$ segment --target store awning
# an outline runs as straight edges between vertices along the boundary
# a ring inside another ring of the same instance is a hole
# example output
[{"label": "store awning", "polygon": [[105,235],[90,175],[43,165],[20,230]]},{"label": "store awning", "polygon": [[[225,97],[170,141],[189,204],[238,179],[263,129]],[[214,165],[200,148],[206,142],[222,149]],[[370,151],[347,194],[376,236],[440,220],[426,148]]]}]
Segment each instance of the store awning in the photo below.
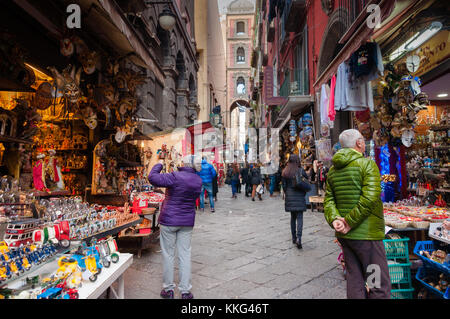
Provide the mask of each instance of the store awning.
[{"label": "store awning", "polygon": [[291,113],[299,113],[307,107],[313,101],[311,95],[307,95],[303,96],[290,96],[287,101],[285,105],[282,107],[277,119],[274,124],[272,128],[278,128],[282,129],[290,118]]}]

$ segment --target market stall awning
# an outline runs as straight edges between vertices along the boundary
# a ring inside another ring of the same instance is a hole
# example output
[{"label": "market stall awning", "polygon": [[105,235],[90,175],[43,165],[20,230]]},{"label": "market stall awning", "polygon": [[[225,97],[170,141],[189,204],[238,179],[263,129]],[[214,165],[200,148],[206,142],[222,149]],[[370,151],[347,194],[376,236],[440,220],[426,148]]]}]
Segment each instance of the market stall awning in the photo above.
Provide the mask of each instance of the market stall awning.
[{"label": "market stall awning", "polygon": [[[285,105],[283,105],[276,121],[273,126],[275,128],[283,128],[286,123],[286,118],[290,118],[290,113],[299,113],[307,107],[313,101],[311,95],[305,95],[303,96],[290,96],[287,101]],[[280,124],[285,123],[282,125]]]}]

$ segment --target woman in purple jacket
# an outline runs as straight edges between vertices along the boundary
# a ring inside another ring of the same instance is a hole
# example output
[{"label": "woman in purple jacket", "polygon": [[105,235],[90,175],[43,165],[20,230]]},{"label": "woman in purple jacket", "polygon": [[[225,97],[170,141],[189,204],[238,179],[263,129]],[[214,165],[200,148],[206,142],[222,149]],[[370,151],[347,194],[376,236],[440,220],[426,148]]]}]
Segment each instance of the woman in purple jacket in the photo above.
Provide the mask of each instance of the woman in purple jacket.
[{"label": "woman in purple jacket", "polygon": [[195,218],[195,203],[200,194],[202,184],[202,180],[196,173],[196,156],[189,155],[183,158],[183,167],[179,167],[177,172],[165,174],[160,173],[163,167],[161,162],[155,165],[152,169],[149,175],[149,182],[156,187],[162,187],[166,188],[165,195],[165,199],[162,204],[159,218],[160,230],[160,244],[163,257],[163,289],[160,294],[162,298],[169,299],[174,299],[174,267],[175,247],[177,248],[179,265],[179,275],[180,279],[179,288],[182,299],[192,299],[193,295],[190,291],[192,287],[190,282],[191,276],[191,239]]}]

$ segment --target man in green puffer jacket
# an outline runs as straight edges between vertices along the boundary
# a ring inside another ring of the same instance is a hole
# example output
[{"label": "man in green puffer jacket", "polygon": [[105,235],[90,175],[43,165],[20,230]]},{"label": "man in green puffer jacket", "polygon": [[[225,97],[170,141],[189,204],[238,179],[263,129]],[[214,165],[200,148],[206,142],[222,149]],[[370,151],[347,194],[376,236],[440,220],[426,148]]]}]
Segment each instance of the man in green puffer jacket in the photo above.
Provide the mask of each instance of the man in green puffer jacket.
[{"label": "man in green puffer jacket", "polygon": [[[336,230],[336,236],[343,249],[346,268],[347,290],[347,298],[352,299],[389,299],[391,286],[383,240],[385,236],[385,228],[383,210],[383,205],[380,198],[381,190],[380,172],[375,162],[362,156],[365,151],[365,141],[360,132],[354,129],[343,131],[338,139],[343,148],[337,152],[332,159],[333,165],[330,169],[327,178],[324,205],[324,215],[329,225]],[[365,287],[366,281],[370,289],[368,294]]]}]

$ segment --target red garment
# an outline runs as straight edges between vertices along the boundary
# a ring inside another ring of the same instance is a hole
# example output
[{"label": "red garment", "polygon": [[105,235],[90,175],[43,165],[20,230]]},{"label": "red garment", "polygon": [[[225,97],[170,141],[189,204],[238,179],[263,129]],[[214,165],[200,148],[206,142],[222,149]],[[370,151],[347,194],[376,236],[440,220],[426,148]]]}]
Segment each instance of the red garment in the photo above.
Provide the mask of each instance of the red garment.
[{"label": "red garment", "polygon": [[335,91],[336,81],[336,77],[334,74],[331,80],[331,83],[329,99],[328,112],[328,116],[331,121],[334,121],[335,119],[336,112],[335,109]]}]

